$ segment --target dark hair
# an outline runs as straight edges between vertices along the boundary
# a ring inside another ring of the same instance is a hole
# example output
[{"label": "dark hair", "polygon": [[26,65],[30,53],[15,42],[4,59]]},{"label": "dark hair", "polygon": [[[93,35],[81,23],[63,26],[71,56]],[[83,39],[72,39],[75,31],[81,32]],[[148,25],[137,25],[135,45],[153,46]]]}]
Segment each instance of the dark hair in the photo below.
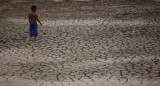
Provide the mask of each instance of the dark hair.
[{"label": "dark hair", "polygon": [[38,8],[37,7],[33,5],[31,8],[32,11],[34,11]]}]

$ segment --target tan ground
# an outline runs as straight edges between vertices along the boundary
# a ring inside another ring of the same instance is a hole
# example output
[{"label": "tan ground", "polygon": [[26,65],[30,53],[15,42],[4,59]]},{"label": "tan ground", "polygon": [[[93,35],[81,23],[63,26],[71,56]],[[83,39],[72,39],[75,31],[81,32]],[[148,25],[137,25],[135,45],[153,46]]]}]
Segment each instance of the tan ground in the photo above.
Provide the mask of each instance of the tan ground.
[{"label": "tan ground", "polygon": [[[0,86],[160,86],[160,38],[160,16],[159,18],[160,10],[160,4],[153,2],[138,3],[131,0],[110,0],[103,2],[90,3],[86,2],[74,2],[70,3],[66,2],[65,3],[55,2],[48,0],[44,1],[40,0],[34,0],[33,3],[29,0],[16,0],[0,4]],[[38,12],[40,20],[42,20],[43,25],[38,27],[39,35],[37,41],[28,41],[29,26],[27,18],[30,11],[30,6],[34,3],[38,6]]]}]

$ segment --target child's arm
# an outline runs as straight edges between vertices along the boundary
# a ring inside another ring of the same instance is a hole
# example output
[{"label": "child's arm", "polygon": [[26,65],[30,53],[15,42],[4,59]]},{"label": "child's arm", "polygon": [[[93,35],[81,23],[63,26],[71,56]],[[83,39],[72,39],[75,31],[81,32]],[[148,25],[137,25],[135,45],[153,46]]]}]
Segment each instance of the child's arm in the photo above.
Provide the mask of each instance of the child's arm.
[{"label": "child's arm", "polygon": [[29,22],[30,24],[30,13],[28,17]]},{"label": "child's arm", "polygon": [[42,24],[39,19],[37,15],[36,14],[36,19],[40,24],[41,26]]}]

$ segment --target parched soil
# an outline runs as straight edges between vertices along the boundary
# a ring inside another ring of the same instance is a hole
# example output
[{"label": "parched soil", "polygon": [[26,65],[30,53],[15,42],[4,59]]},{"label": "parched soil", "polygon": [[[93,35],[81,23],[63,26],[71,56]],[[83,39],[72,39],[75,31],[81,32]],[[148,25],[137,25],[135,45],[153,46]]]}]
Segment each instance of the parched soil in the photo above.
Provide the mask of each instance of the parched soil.
[{"label": "parched soil", "polygon": [[[160,3],[151,1],[141,2],[136,2],[132,0],[108,0],[101,2],[55,2],[51,0],[14,0],[0,3],[0,86],[160,86],[160,45]],[[39,35],[36,41],[29,41],[29,34],[28,13],[30,12],[30,8],[34,3],[38,8],[37,12],[39,17],[43,24],[42,26],[38,26]]]}]

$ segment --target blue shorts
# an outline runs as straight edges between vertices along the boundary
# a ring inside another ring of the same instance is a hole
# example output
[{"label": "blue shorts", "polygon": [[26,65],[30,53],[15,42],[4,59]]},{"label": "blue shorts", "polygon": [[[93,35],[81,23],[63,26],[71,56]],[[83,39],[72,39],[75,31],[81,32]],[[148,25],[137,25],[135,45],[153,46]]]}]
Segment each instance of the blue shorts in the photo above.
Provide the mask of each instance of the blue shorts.
[{"label": "blue shorts", "polygon": [[31,22],[30,25],[30,30],[29,35],[32,36],[37,36],[38,35],[37,26],[37,22]]}]

